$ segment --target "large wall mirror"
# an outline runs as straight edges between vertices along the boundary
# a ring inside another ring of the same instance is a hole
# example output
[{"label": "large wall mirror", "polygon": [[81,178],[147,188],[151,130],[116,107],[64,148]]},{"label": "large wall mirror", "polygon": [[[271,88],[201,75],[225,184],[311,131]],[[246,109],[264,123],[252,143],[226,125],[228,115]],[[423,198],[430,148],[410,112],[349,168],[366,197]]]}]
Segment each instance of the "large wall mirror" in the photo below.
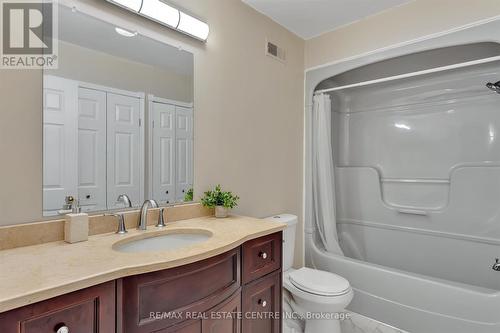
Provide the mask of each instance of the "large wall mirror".
[{"label": "large wall mirror", "polygon": [[72,203],[78,201],[83,211],[90,212],[121,208],[127,204],[117,198],[121,195],[126,194],[134,207],[141,205],[145,198],[152,198],[164,205],[192,200],[193,176],[193,54],[141,35],[64,6],[60,6],[58,11],[59,21],[59,69],[44,70],[43,88],[43,216],[55,216],[67,213]]}]

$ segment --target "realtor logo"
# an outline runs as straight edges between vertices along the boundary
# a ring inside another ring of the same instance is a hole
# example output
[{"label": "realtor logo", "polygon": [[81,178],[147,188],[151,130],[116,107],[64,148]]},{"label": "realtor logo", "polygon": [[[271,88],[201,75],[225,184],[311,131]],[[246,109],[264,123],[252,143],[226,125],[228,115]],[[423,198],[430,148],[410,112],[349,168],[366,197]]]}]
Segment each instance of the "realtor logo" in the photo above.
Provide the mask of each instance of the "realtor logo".
[{"label": "realtor logo", "polygon": [[57,6],[54,2],[40,1],[26,1],[4,0],[1,2],[2,32],[2,41],[1,68],[7,68],[22,69],[57,68],[57,58],[56,54],[57,46],[57,30],[56,21],[57,15],[56,10]]}]

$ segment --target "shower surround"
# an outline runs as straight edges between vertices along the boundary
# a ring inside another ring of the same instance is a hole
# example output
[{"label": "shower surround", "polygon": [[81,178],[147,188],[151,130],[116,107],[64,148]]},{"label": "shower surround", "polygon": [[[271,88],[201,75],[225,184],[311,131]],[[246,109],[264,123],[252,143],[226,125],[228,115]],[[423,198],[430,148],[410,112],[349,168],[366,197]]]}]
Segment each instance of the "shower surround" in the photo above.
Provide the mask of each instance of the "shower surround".
[{"label": "shower surround", "polygon": [[[395,47],[309,71],[306,77],[306,141],[306,261],[307,265],[336,273],[348,279],[356,291],[349,310],[414,333],[498,332],[500,328],[500,272],[492,268],[500,254],[500,97],[493,85],[500,80],[500,59],[499,20],[490,20],[413,43]],[[336,223],[339,240],[344,256],[328,252],[323,243],[314,222],[311,174],[311,137],[314,130],[310,116],[312,96],[315,91],[328,93],[332,101],[332,141],[334,160],[336,202],[330,203],[336,207]]]}]

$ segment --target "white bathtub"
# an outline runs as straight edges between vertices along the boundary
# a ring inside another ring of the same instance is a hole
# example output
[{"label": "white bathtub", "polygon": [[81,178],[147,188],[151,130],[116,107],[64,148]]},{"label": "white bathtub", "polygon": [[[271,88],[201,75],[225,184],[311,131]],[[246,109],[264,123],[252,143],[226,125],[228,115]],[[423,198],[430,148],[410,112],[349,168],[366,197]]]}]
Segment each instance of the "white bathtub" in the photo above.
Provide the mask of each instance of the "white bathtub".
[{"label": "white bathtub", "polygon": [[306,264],[311,267],[336,273],[348,279],[353,287],[355,294],[354,298],[348,309],[350,310],[413,333],[500,333],[500,295],[499,291],[413,273],[336,255],[328,253],[318,247],[313,239],[313,235],[306,233]]}]

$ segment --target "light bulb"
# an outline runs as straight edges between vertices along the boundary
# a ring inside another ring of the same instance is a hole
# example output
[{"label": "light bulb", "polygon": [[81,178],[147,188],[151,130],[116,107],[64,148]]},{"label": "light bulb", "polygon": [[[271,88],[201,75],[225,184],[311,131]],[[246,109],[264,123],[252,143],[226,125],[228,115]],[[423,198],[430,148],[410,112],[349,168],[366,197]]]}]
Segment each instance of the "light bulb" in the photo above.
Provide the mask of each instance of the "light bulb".
[{"label": "light bulb", "polygon": [[183,32],[195,37],[204,41],[208,38],[209,32],[209,28],[208,24],[182,12],[180,12],[180,21],[177,29]]},{"label": "light bulb", "polygon": [[144,15],[163,24],[165,24],[171,27],[176,28],[179,23],[179,10],[172,7],[159,0],[143,0],[142,8],[140,10],[140,14]]}]

